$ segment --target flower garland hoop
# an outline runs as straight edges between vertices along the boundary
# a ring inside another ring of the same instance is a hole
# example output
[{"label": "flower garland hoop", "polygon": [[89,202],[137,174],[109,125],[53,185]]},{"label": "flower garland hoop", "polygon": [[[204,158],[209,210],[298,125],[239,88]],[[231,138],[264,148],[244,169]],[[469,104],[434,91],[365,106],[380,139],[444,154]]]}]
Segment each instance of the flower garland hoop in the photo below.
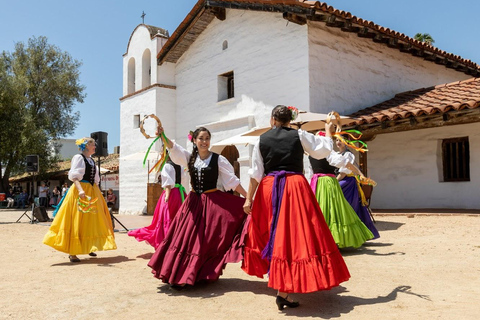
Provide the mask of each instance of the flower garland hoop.
[{"label": "flower garland hoop", "polygon": [[[157,173],[162,169],[168,159],[168,155],[166,149],[166,145],[168,140],[164,133],[160,134],[162,135],[157,136],[148,148],[143,161],[144,167],[150,150],[157,140],[161,138],[162,142],[162,155],[159,161],[156,162],[154,166],[150,169],[148,173],[151,173],[155,169]],[[154,114],[149,114],[151,115],[146,115],[140,123],[140,132],[144,135],[146,139],[153,138],[145,132],[144,125],[145,120],[149,117],[155,119],[157,123],[157,127],[161,127],[162,124],[159,118]]]},{"label": "flower garland hoop", "polygon": [[144,135],[146,139],[148,139],[153,138],[145,132],[144,125],[146,119],[150,117],[151,118],[155,119],[157,123],[157,126],[160,127],[162,126],[162,124],[159,118],[154,114],[149,114],[151,115],[145,115],[141,122],[140,123],[140,132]]},{"label": "flower garland hoop", "polygon": [[[340,116],[337,112],[333,111],[332,111],[327,115],[326,122],[327,124],[331,122],[336,126],[336,133],[341,132],[342,127],[341,126],[340,120]],[[334,117],[334,118],[332,121],[332,117]]]}]

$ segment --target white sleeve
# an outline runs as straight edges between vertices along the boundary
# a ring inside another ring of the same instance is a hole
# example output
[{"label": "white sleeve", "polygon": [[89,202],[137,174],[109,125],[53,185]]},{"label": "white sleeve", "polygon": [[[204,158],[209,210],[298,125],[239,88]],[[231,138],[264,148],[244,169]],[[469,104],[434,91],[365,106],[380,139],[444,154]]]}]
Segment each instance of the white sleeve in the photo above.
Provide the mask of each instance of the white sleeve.
[{"label": "white sleeve", "polygon": [[169,149],[169,155],[173,162],[181,166],[186,167],[188,166],[188,162],[192,154],[179,145],[177,143],[173,142],[173,147]]},{"label": "white sleeve", "polygon": [[339,172],[347,174],[350,174],[352,171],[346,168],[346,166],[348,162],[349,163],[353,164],[355,160],[355,156],[353,153],[349,152],[345,152],[343,155],[343,157],[347,160],[347,163],[345,163],[345,166],[341,166],[343,167],[339,168]]},{"label": "white sleeve", "polygon": [[312,134],[303,130],[299,129],[298,131],[300,140],[303,147],[306,152],[311,156],[316,159],[321,159],[326,158],[330,154],[333,149],[333,140],[329,137],[325,137]]},{"label": "white sleeve", "polygon": [[83,177],[85,173],[85,164],[82,155],[78,154],[77,154],[72,158],[71,163],[71,167],[69,171],[68,176],[69,180],[73,181],[74,180],[78,180],[80,181]]},{"label": "white sleeve", "polygon": [[175,168],[170,164],[168,163],[167,162],[161,171],[161,174],[162,188],[167,188],[165,187],[169,186],[173,187],[175,184],[175,179],[176,175]]},{"label": "white sleeve", "polygon": [[251,178],[255,179],[256,181],[260,183],[264,175],[264,165],[262,156],[259,147],[259,139],[255,144],[252,155],[252,163],[251,167],[248,172]]},{"label": "white sleeve", "polygon": [[233,166],[230,163],[224,156],[219,155],[218,161],[219,177],[221,183],[226,191],[231,190],[235,190],[238,185],[240,184],[240,180],[235,175]]},{"label": "white sleeve", "polygon": [[345,157],[337,152],[333,151],[326,158],[329,164],[338,168],[341,168],[346,166],[348,162],[348,158]]},{"label": "white sleeve", "polygon": [[98,185],[100,182],[100,166],[99,166],[96,164],[95,182]]}]

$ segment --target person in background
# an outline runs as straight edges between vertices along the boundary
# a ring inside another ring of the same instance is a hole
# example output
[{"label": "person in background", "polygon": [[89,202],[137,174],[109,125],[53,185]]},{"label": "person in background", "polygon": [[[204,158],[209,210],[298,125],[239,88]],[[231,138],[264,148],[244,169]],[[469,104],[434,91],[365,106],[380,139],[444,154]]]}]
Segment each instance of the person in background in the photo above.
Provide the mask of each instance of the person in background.
[{"label": "person in background", "polygon": [[11,190],[10,188],[6,194],[6,198],[7,204],[6,208],[13,208],[14,206],[14,201],[15,203],[14,196],[12,188]]},{"label": "person in background", "polygon": [[24,209],[26,205],[30,204],[29,203],[28,198],[29,200],[29,196],[28,193],[24,190],[18,197],[17,207],[15,208],[20,208],[20,204],[22,207],[22,209]]},{"label": "person in background", "polygon": [[47,193],[49,192],[49,188],[46,185],[42,180],[41,185],[38,189],[39,195],[39,205],[42,207],[47,207]]}]

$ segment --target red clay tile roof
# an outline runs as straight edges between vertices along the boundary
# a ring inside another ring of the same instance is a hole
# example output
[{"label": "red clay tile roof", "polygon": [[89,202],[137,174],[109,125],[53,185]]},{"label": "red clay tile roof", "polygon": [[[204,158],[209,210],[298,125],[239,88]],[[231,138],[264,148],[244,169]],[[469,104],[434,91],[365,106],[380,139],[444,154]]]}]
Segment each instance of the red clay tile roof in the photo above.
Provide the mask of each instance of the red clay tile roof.
[{"label": "red clay tile roof", "polygon": [[402,33],[378,25],[373,22],[359,18],[346,11],[336,9],[323,2],[298,0],[199,0],[167,41],[157,56],[158,65],[166,61],[175,63],[215,17],[222,18],[221,10],[228,8],[233,9],[278,12],[284,13],[284,18],[290,21],[303,24],[308,20],[323,22],[330,27],[337,27],[343,31],[357,33],[358,37],[369,38],[375,42],[382,43],[390,47],[425,59],[473,76],[480,76],[480,66],[476,63],[422,42],[416,40]]},{"label": "red clay tile roof", "polygon": [[431,115],[437,113],[445,113],[449,111],[458,111],[466,109],[474,109],[480,107],[480,78],[472,78],[463,81],[459,81],[447,84],[438,85],[433,87],[419,89],[398,94],[393,98],[368,108],[361,110],[349,116],[355,119],[354,125],[371,124],[377,122],[392,120],[396,120],[425,115]]}]

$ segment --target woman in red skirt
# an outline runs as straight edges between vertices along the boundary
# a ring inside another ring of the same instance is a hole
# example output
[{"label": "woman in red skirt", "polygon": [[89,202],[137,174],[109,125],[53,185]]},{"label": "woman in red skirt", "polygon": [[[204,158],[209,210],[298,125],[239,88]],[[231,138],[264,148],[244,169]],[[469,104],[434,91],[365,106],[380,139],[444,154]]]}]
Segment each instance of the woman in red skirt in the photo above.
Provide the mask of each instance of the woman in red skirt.
[{"label": "woman in red skirt", "polygon": [[[269,272],[268,286],[278,290],[276,301],[279,311],[286,307],[298,307],[299,303],[288,298],[288,293],[305,293],[331,289],[350,278],[349,272],[332,236],[309,184],[303,175],[303,156],[305,151],[313,157],[320,159],[329,155],[333,147],[331,136],[331,124],[326,125],[327,137],[315,136],[302,130],[296,130],[289,127],[293,115],[292,108],[280,105],[273,108],[271,120],[272,129],[261,136],[253,151],[250,185],[244,207],[245,213],[251,213],[251,217],[245,249],[242,269],[249,274],[262,278]],[[256,194],[252,206],[252,200],[256,190]]]}]

